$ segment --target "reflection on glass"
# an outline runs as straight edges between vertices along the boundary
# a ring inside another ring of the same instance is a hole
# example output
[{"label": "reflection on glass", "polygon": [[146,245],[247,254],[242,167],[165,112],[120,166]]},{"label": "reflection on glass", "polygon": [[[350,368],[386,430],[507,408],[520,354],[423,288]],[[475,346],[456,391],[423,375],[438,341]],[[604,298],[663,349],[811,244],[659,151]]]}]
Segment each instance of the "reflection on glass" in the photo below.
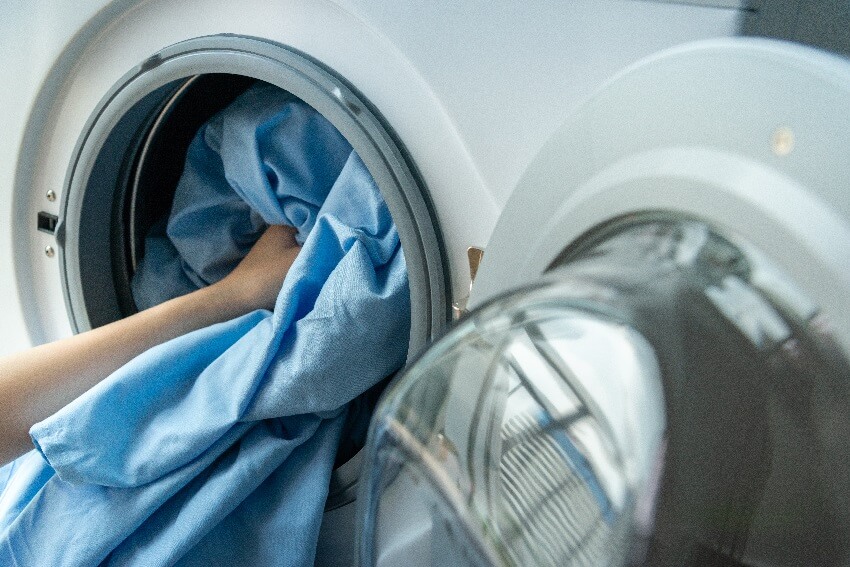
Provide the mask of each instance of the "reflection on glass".
[{"label": "reflection on glass", "polygon": [[500,299],[473,314],[430,350],[389,391],[376,416],[370,441],[371,461],[363,496],[362,562],[371,565],[750,565],[849,564],[850,542],[850,367],[826,315],[765,256],[745,243],[734,243],[698,221],[649,218],[627,222],[588,237],[586,245],[550,271],[549,282]]}]

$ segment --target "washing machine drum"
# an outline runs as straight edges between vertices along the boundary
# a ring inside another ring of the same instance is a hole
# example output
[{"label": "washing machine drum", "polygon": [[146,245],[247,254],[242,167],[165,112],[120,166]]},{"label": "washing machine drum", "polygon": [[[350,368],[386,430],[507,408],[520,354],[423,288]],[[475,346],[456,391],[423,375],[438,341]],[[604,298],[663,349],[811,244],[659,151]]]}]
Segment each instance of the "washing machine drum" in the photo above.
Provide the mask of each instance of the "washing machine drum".
[{"label": "washing machine drum", "polygon": [[390,389],[375,416],[370,437],[368,482],[363,484],[361,558],[366,565],[846,565],[850,559],[850,242],[850,171],[845,154],[850,142],[850,65],[845,61],[795,46],[757,41],[726,41],[682,48],[639,65],[603,89],[542,151],[508,204],[488,248],[476,282],[478,308],[416,362]]}]

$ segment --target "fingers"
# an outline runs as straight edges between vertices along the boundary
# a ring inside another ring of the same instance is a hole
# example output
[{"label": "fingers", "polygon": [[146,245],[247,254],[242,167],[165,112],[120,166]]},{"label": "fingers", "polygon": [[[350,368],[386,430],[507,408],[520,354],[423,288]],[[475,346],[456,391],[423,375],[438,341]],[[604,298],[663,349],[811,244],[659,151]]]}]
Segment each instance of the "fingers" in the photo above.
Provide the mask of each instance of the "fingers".
[{"label": "fingers", "polygon": [[285,277],[300,249],[295,239],[296,229],[288,226],[270,226],[257,241],[246,256],[238,265],[220,284],[239,301],[243,302],[247,311],[259,308],[272,308]]},{"label": "fingers", "polygon": [[268,227],[260,239],[274,240],[279,245],[285,247],[298,246],[295,238],[297,234],[297,229],[286,225],[273,225]]},{"label": "fingers", "polygon": [[297,232],[294,228],[287,226],[269,226],[253,246],[242,262],[249,261],[255,261],[254,258],[259,257],[270,260],[272,259],[267,256],[279,253],[283,253],[293,248],[298,246],[295,237]]}]

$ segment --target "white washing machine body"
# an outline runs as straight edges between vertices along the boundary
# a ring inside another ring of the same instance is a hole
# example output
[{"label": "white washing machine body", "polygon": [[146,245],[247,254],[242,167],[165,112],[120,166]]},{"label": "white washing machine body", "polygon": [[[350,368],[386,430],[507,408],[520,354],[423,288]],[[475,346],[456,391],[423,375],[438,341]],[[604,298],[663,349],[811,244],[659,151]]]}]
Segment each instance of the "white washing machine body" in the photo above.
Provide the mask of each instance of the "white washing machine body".
[{"label": "white washing machine body", "polygon": [[602,82],[623,67],[658,50],[692,40],[737,34],[743,17],[740,2],[669,3],[643,2],[510,3],[493,5],[442,2],[272,1],[232,2],[201,0],[187,2],[90,0],[83,2],[39,3],[11,8],[2,25],[3,50],[8,56],[0,78],[5,86],[0,104],[4,136],[0,146],[0,288],[5,313],[0,328],[0,351],[9,352],[73,333],[58,257],[47,250],[57,246],[54,235],[36,230],[39,211],[62,217],[63,193],[79,139],[96,108],[121,78],[167,46],[197,37],[224,34],[259,38],[291,47],[316,60],[347,82],[375,108],[402,146],[430,196],[443,244],[452,301],[463,301],[470,287],[466,247],[485,246],[501,209],[527,164],[570,111]]}]

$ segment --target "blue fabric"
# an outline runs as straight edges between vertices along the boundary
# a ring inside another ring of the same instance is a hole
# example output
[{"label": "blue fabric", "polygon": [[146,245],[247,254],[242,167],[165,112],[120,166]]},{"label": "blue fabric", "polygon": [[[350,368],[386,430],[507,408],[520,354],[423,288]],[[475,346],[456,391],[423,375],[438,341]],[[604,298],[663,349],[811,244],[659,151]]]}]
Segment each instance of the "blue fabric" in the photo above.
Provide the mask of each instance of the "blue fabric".
[{"label": "blue fabric", "polygon": [[268,224],[296,225],[304,247],[287,275],[273,312],[262,310],[185,335],[140,355],[94,388],[30,431],[37,448],[0,472],[15,468],[0,500],[0,565],[312,565],[329,478],[350,401],[404,364],[408,340],[410,307],[406,268],[395,226],[367,169],[345,140],[309,106],[270,86],[253,87],[205,126],[193,141],[168,225],[152,233],[133,289],[139,306],[150,305],[220,279],[234,266]]},{"label": "blue fabric", "polygon": [[[138,307],[144,309],[220,280],[234,268],[267,226],[284,224],[298,228],[297,241],[302,245],[315,223],[319,210],[351,154],[351,147],[342,135],[325,119],[306,104],[277,88],[263,84],[249,90],[203,127],[190,146],[169,219],[153,228],[146,241],[146,251],[132,283],[134,298]],[[360,174],[368,178],[366,170]]]}]

